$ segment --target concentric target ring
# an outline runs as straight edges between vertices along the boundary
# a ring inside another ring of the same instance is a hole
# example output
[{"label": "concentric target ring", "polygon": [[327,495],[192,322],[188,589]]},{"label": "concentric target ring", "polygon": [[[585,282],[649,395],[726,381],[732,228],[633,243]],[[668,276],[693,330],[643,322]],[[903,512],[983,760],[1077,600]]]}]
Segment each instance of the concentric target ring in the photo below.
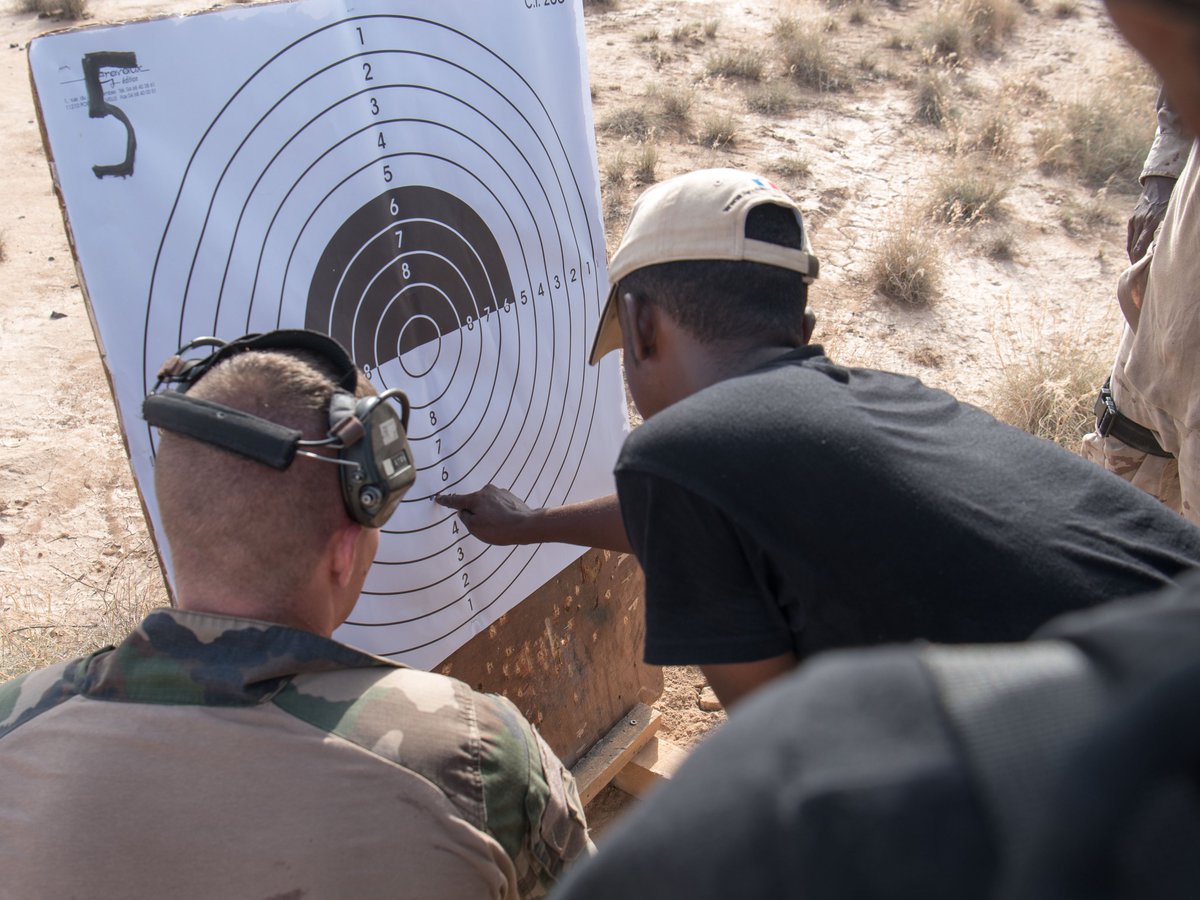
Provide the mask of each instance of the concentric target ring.
[{"label": "concentric target ring", "polygon": [[[228,335],[300,324],[338,337],[376,388],[402,387],[412,399],[410,435],[419,466],[419,480],[388,527],[365,591],[342,636],[374,652],[436,660],[437,648],[478,624],[537,557],[538,548],[488,547],[469,537],[453,515],[428,501],[436,493],[497,483],[536,506],[565,503],[589,458],[602,390],[600,373],[585,362],[605,288],[593,175],[580,169],[537,88],[500,55],[461,29],[422,17],[381,13],[340,19],[299,35],[250,75],[208,125],[190,158],[159,244],[147,305],[144,371],[150,383],[151,348],[178,344],[195,333]],[[614,458],[610,436],[602,466]]]}]

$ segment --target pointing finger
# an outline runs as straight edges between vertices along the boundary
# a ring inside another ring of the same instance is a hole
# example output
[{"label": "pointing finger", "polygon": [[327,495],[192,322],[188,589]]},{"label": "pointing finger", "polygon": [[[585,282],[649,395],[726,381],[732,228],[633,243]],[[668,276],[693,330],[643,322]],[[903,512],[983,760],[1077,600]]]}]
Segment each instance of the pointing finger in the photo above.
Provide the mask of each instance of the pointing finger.
[{"label": "pointing finger", "polygon": [[434,496],[435,502],[445,507],[460,510],[465,510],[470,506],[469,496],[451,493],[444,493]]}]

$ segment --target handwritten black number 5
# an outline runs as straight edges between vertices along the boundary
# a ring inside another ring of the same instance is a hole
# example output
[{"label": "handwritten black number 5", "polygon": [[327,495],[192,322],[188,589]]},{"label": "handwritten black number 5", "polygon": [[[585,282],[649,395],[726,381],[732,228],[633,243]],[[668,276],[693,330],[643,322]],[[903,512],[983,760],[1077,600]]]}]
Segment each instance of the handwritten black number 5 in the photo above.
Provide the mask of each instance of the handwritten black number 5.
[{"label": "handwritten black number 5", "polygon": [[119,165],[93,165],[93,171],[97,178],[108,176],[129,176],[133,174],[136,140],[134,129],[127,115],[118,107],[107,102],[104,98],[100,75],[103,68],[137,68],[136,53],[103,51],[85,54],[82,61],[88,101],[88,113],[90,118],[102,118],[114,115],[126,128],[127,138],[125,159]]}]

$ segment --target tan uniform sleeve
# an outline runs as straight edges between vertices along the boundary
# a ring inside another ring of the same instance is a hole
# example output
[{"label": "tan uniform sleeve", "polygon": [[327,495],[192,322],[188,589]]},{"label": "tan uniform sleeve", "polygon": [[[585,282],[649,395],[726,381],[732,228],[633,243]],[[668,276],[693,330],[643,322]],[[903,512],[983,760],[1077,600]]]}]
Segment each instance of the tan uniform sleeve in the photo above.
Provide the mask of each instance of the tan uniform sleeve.
[{"label": "tan uniform sleeve", "polygon": [[1190,151],[1194,137],[1187,133],[1180,117],[1171,107],[1165,92],[1160,90],[1156,106],[1157,120],[1157,128],[1154,141],[1145,161],[1140,177],[1142,180],[1151,176],[1159,176],[1177,179],[1181,173]]}]

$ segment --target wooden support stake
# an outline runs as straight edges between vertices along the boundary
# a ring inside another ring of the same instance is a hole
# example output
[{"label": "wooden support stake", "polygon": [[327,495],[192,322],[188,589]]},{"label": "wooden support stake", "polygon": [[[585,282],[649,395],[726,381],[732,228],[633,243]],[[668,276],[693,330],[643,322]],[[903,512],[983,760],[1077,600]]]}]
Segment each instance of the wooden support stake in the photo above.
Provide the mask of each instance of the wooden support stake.
[{"label": "wooden support stake", "polygon": [[645,745],[617,774],[613,780],[614,785],[627,793],[640,797],[649,789],[663,780],[671,778],[687,757],[687,751],[667,740],[656,736],[649,741]]},{"label": "wooden support stake", "polygon": [[582,802],[587,805],[650,740],[661,725],[661,714],[645,704],[639,703],[610,729],[572,769]]}]

